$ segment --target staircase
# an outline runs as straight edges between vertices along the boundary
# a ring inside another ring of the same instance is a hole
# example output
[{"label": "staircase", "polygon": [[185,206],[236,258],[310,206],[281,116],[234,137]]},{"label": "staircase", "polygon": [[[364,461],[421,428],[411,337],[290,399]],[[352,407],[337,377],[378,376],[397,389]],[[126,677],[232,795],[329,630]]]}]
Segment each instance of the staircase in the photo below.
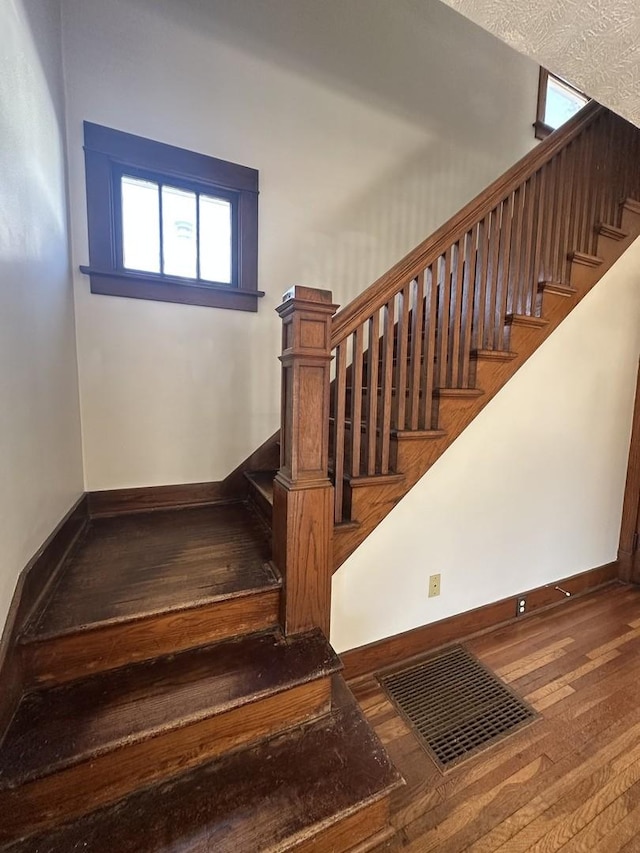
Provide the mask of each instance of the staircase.
[{"label": "staircase", "polygon": [[224,500],[207,506],[91,517],[63,561],[52,584],[23,627],[16,650],[26,689],[0,745],[0,850],[63,853],[76,850],[338,853],[371,850],[386,839],[392,794],[402,783],[340,676],[341,664],[328,642],[332,574],[428,469],[640,233],[640,132],[597,105],[591,103],[339,313],[328,291],[293,287],[278,310],[282,320],[282,428],[223,483]]},{"label": "staircase", "polygon": [[341,663],[319,629],[285,638],[279,627],[281,581],[269,559],[268,534],[254,510],[240,502],[205,507],[91,519],[62,566],[54,589],[29,620],[20,637],[20,654],[31,688],[22,698],[0,747],[0,848],[4,851],[183,851],[331,851],[364,850],[386,837],[390,794],[401,782],[341,677]]},{"label": "staircase", "polygon": [[[336,570],[392,509],[598,281],[640,233],[640,131],[593,102],[519,162],[346,307],[332,317],[327,355],[332,359],[328,403],[307,411],[291,427],[292,433],[308,434],[315,424],[325,424],[329,437],[328,474],[334,489],[330,532],[331,572]],[[273,461],[282,429],[244,465],[250,497],[268,519],[273,511],[273,481],[278,464]],[[298,311],[309,310],[313,293],[297,295]],[[284,448],[275,489],[287,462]],[[283,379],[284,410],[286,418],[287,389]]]}]

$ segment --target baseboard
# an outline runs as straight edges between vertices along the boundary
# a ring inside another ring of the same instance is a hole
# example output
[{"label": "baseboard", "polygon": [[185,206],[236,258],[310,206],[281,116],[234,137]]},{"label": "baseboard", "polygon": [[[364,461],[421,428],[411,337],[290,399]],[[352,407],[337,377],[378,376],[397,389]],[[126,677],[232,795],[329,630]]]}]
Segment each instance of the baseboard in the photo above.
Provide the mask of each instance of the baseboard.
[{"label": "baseboard", "polygon": [[161,509],[172,509],[203,506],[229,500],[231,496],[222,488],[222,482],[208,482],[204,483],[181,484],[97,491],[87,493],[90,517],[102,517]]},{"label": "baseboard", "polygon": [[56,573],[68,551],[83,531],[88,521],[88,505],[86,495],[83,495],[61,521],[19,575],[0,642],[0,741],[23,692],[24,682],[18,643],[18,637],[30,615],[55,581]]},{"label": "baseboard", "polygon": [[517,596],[512,596],[502,600],[347,651],[340,655],[344,668],[343,676],[350,680],[369,674],[451,643],[460,641],[526,617],[536,611],[567,602],[569,598],[554,588],[559,587],[571,594],[571,598],[581,595],[618,580],[619,564],[615,561],[610,563],[522,593],[519,597],[525,596],[527,600],[527,612],[524,617],[516,616]]}]

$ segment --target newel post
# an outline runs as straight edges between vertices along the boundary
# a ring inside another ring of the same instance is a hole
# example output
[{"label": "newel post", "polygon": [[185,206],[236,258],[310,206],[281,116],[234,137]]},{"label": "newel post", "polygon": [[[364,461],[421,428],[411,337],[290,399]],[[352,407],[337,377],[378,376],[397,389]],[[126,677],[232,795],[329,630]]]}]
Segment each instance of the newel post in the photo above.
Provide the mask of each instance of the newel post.
[{"label": "newel post", "polygon": [[318,626],[328,635],[330,618],[333,520],[333,487],[328,476],[331,341],[331,319],[338,306],[332,303],[332,292],[296,285],[286,293],[277,311],[283,321],[282,340],[282,396],[280,468],[274,482],[273,507],[273,557],[284,579],[283,625],[287,634],[297,633]]}]

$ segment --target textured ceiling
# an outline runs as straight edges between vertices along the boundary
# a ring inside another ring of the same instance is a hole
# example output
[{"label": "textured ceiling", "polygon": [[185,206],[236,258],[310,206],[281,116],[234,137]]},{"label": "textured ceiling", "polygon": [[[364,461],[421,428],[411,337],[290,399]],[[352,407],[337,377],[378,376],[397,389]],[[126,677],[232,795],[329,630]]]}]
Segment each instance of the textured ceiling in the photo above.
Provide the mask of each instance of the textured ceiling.
[{"label": "textured ceiling", "polygon": [[442,0],[447,4],[548,69],[562,76],[597,100],[640,126],[640,0],[537,0],[525,3],[520,0]]}]

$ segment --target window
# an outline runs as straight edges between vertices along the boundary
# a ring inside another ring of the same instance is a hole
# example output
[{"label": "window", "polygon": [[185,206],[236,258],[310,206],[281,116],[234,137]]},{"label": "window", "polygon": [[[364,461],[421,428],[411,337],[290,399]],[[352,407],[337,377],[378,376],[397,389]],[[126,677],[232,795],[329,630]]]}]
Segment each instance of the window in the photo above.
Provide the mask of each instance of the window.
[{"label": "window", "polygon": [[257,222],[258,174],[256,170],[86,122],[84,129],[90,264],[80,269],[89,276],[92,293],[255,311],[262,292],[257,290]]},{"label": "window", "polygon": [[541,68],[540,71],[538,101],[537,119],[534,125],[536,138],[544,139],[554,130],[562,125],[588,103],[588,97],[562,79]]}]

